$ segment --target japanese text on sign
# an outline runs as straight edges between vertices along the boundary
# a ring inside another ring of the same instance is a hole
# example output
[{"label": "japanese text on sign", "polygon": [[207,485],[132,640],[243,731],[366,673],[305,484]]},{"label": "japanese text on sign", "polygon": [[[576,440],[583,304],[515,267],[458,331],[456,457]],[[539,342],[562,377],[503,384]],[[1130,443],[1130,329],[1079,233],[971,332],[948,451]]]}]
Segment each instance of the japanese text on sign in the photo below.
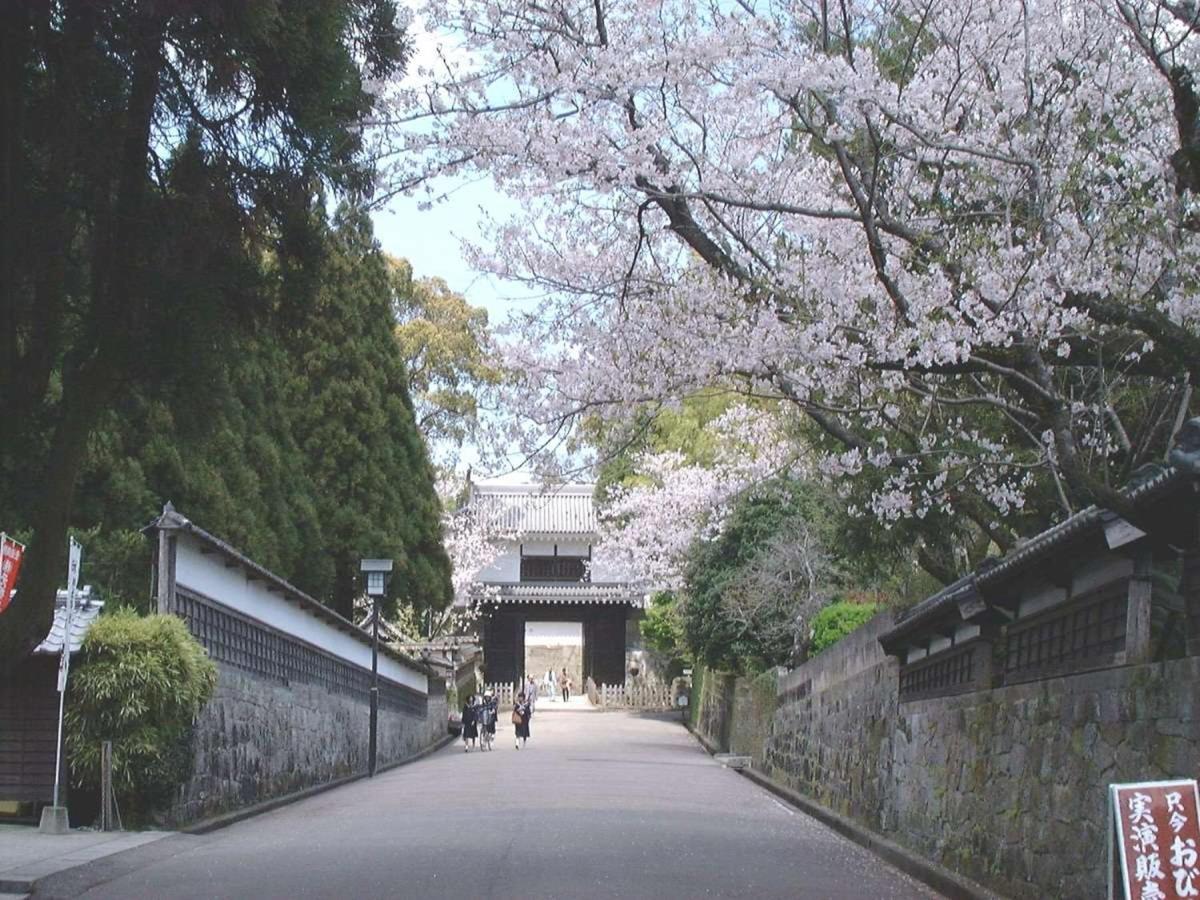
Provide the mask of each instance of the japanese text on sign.
[{"label": "japanese text on sign", "polygon": [[1120,856],[1120,876],[1126,900],[1175,900],[1179,898],[1200,898],[1200,801],[1195,780],[1111,785],[1112,807]]},{"label": "japanese text on sign", "polygon": [[24,545],[0,535],[0,614],[5,611],[10,602],[19,572],[24,550]]}]

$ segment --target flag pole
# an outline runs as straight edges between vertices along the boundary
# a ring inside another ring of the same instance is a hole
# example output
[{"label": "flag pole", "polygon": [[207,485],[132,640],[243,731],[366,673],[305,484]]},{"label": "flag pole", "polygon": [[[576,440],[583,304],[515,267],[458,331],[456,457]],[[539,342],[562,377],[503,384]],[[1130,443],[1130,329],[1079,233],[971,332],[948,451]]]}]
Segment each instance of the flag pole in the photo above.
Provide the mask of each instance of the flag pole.
[{"label": "flag pole", "polygon": [[69,562],[62,646],[58,676],[59,705],[57,731],[55,776],[53,806],[43,809],[40,829],[43,833],[62,834],[69,832],[68,810],[60,805],[60,786],[62,770],[63,733],[65,698],[70,661],[71,630],[80,565],[81,547],[71,536],[69,542]]}]

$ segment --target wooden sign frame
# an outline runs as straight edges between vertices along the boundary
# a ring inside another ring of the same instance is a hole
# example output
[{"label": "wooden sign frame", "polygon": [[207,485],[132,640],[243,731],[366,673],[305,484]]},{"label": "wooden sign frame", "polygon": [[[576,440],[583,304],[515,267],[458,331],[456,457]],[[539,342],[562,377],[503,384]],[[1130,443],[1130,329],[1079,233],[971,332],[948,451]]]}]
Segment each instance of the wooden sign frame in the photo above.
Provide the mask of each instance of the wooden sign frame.
[{"label": "wooden sign frame", "polygon": [[[1122,792],[1141,790],[1161,794],[1168,788],[1178,788],[1192,797],[1192,820],[1177,831],[1162,829],[1164,843],[1171,834],[1195,840],[1194,847],[1200,847],[1200,792],[1196,779],[1181,778],[1149,782],[1110,784],[1108,789],[1107,812],[1109,837],[1108,844],[1108,900],[1141,900],[1130,892],[1130,886],[1133,879],[1126,849],[1127,835],[1118,798]],[[1162,876],[1166,890],[1160,894],[1165,900],[1173,900],[1181,896],[1175,891],[1165,846],[1161,852]],[[1200,878],[1195,886],[1200,889]]]}]

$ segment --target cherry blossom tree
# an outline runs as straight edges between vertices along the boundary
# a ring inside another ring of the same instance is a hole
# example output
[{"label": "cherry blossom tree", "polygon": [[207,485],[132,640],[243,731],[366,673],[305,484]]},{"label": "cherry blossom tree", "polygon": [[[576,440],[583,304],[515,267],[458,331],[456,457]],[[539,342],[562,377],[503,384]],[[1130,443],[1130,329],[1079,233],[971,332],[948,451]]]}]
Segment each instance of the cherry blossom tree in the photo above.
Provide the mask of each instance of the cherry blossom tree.
[{"label": "cherry blossom tree", "polygon": [[616,483],[609,488],[601,508],[601,532],[595,566],[623,573],[626,579],[655,590],[677,590],[683,586],[683,572],[689,551],[697,541],[710,539],[720,532],[735,503],[773,478],[803,471],[804,461],[795,456],[796,449],[785,437],[781,422],[768,412],[736,406],[711,424],[718,443],[712,464],[695,463],[680,452],[647,452],[635,459],[635,478],[630,484]]},{"label": "cherry blossom tree", "polygon": [[852,500],[884,522],[905,522],[934,536],[949,515],[1002,548],[1010,547],[1027,514],[1037,523],[1095,500],[1123,509],[1117,489],[1140,465],[1162,459],[1180,423],[1197,409],[1192,388],[1200,369],[1200,303],[1197,293],[1200,164],[1194,75],[1199,42],[1196,3],[1111,0],[712,0],[461,0],[427,4],[421,15],[447,42],[437,65],[389,91],[383,131],[398,153],[387,172],[392,189],[418,189],[436,175],[485,173],[524,204],[522,216],[496,224],[494,245],[476,250],[476,265],[546,292],[540,311],[521,320],[506,365],[520,376],[524,411],[543,438],[597,414],[616,421],[714,384],[784,401],[808,419],[823,471],[866,493]]},{"label": "cherry blossom tree", "polygon": [[502,555],[506,547],[520,540],[521,534],[508,526],[503,505],[496,505],[480,508],[458,503],[468,490],[466,481],[455,473],[443,475],[437,485],[444,509],[442,538],[452,566],[452,582],[455,600],[430,630],[435,634],[461,634],[473,629],[478,618],[480,603],[489,599],[488,590],[477,582],[478,576]]}]

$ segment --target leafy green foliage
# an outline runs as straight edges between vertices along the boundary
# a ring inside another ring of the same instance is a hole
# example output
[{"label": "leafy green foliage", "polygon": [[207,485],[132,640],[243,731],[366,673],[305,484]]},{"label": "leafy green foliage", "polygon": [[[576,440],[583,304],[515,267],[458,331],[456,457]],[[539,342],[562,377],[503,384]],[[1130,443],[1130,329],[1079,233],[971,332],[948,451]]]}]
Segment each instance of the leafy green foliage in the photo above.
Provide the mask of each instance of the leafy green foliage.
[{"label": "leafy green foliage", "polygon": [[726,596],[738,590],[749,570],[761,561],[761,556],[779,536],[795,530],[795,523],[820,522],[829,499],[814,485],[801,482],[780,482],[742,500],[733,510],[719,536],[696,543],[684,573],[686,599],[682,611],[686,645],[710,668],[726,671],[758,670],[787,662],[794,652],[793,607],[785,602],[764,610],[767,621],[732,617]]},{"label": "leafy green foliage", "polygon": [[717,390],[709,393],[699,393],[685,398],[678,406],[660,409],[652,415],[646,412],[639,413],[635,420],[620,431],[614,431],[609,423],[593,420],[586,427],[589,440],[601,449],[603,460],[599,469],[596,488],[597,496],[603,497],[611,484],[633,485],[639,482],[635,464],[636,456],[642,452],[675,452],[683,454],[689,462],[701,465],[711,464],[716,456],[719,440],[708,426],[735,405],[745,405],[747,400],[730,392]]},{"label": "leafy green foliage", "polygon": [[388,259],[394,303],[398,320],[394,334],[407,370],[409,391],[416,408],[418,427],[431,446],[457,449],[476,432],[480,414],[479,401],[482,390],[499,383],[501,374],[488,360],[488,318],[486,310],[471,306],[463,296],[453,292],[441,278],[415,278],[408,260]]},{"label": "leafy green foliage", "polygon": [[261,280],[264,291],[307,290],[285,321],[234,338],[231,352],[206,368],[204,385],[152,395],[131,389],[92,435],[75,514],[85,549],[84,577],[111,599],[145,608],[150,547],[137,531],[169,499],[194,520],[348,617],[358,590],[358,560],[363,556],[387,556],[397,560],[386,612],[401,603],[420,609],[444,607],[450,600],[449,562],[440,541],[440,509],[424,444],[414,421],[403,360],[392,336],[391,290],[387,262],[375,245],[366,215],[346,207],[322,233],[320,256],[311,261],[309,278],[298,282],[282,263],[267,261]]},{"label": "leafy green foliage", "polygon": [[[275,0],[80,4],[51,0],[37,4],[14,4],[0,20],[6,102],[0,110],[0,147],[5,163],[0,243],[0,315],[6,335],[0,346],[0,507],[9,518],[4,528],[30,528],[32,536],[22,574],[22,602],[8,611],[0,635],[0,668],[41,640],[52,617],[54,593],[64,569],[67,530],[78,523],[75,493],[91,453],[113,453],[114,446],[96,447],[92,438],[128,402],[150,415],[180,413],[174,398],[204,393],[257,323],[277,320],[313,292],[306,286],[322,254],[327,191],[360,194],[372,185],[373,161],[364,144],[362,122],[377,101],[367,82],[394,74],[405,61],[406,46],[391,0],[317,0],[286,10]],[[132,505],[141,480],[156,486],[164,472],[202,477],[176,446],[144,440],[138,466],[114,462],[122,498]],[[231,506],[255,494],[256,482],[249,472],[236,479],[224,474]],[[271,255],[289,267],[287,290],[273,290],[261,260]],[[240,437],[207,431],[208,418],[193,423],[215,449]],[[105,525],[124,530],[136,523],[116,518]]]},{"label": "leafy green foliage", "polygon": [[832,603],[824,608],[813,618],[810,651],[815,654],[831,646],[866,623],[877,613],[879,608],[876,604],[866,603],[855,603],[842,600]]},{"label": "leafy green foliage", "polygon": [[649,646],[656,651],[671,656],[678,656],[685,651],[684,638],[684,627],[680,617],[679,605],[675,593],[664,591],[652,595],[644,617],[640,624],[640,631]]},{"label": "leafy green foliage", "polygon": [[100,779],[101,743],[111,739],[113,746],[113,783],[121,808],[134,819],[141,818],[171,795],[172,790],[188,776],[190,763],[188,739],[193,720],[216,686],[216,668],[179,618],[157,615],[143,618],[128,610],[102,616],[90,629],[70,680],[65,718],[66,743],[71,761],[73,784],[97,790]]}]

